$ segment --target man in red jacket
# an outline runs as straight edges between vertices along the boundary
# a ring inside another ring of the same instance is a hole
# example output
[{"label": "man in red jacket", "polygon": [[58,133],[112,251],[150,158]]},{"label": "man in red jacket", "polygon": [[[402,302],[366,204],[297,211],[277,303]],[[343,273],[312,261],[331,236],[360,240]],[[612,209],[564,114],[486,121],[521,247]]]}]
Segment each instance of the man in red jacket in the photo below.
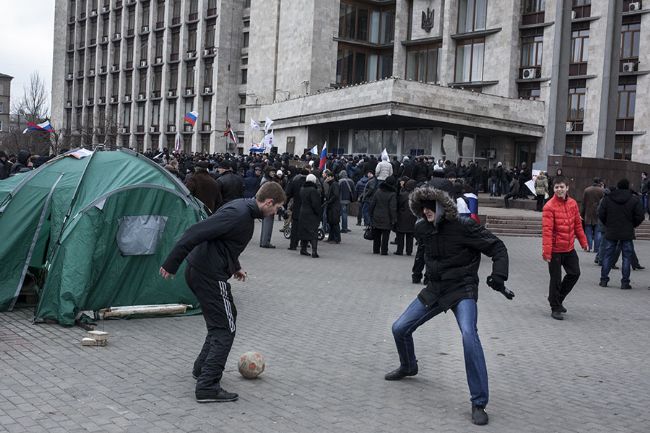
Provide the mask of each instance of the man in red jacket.
[{"label": "man in red jacket", "polygon": [[[548,300],[550,304],[553,318],[562,321],[567,310],[561,305],[576,283],[580,275],[579,260],[574,245],[576,236],[584,250],[588,251],[588,243],[582,225],[579,209],[576,201],[568,196],[569,189],[566,179],[562,176],[556,176],[553,181],[554,196],[547,203],[543,209],[542,223],[543,227],[543,258],[549,265],[550,280]],[[562,268],[564,268],[566,275],[562,279]]]}]

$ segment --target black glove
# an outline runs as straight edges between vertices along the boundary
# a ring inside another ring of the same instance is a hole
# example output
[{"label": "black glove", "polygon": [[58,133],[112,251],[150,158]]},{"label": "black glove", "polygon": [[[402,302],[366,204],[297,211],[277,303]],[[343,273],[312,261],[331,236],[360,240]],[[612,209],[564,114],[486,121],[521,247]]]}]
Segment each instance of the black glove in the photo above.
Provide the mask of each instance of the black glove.
[{"label": "black glove", "polygon": [[511,291],[505,287],[503,279],[499,276],[495,275],[492,275],[487,277],[487,283],[492,289],[501,293],[508,299],[511,300],[514,298],[515,294]]}]

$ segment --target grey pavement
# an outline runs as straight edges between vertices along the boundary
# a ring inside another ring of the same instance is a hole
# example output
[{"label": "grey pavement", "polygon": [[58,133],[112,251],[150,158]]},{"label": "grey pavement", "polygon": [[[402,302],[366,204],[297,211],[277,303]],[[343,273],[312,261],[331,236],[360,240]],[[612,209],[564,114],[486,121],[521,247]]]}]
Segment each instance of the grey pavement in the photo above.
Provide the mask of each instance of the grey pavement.
[{"label": "grey pavement", "polygon": [[[591,253],[579,252],[583,274],[566,303],[566,321],[554,321],[546,301],[548,279],[547,266],[541,259],[541,238],[503,238],[511,256],[511,277],[507,284],[517,295],[512,302],[482,284],[479,298],[479,330],[488,363],[491,397],[488,409],[490,425],[482,427],[472,426],[460,335],[452,313],[439,315],[414,334],[421,373],[400,382],[384,382],[383,374],[399,365],[390,326],[420,289],[410,282],[411,257],[371,255],[371,243],[361,238],[361,227],[353,226],[340,245],[320,244],[320,260],[297,255],[274,226],[274,250],[258,248],[259,225],[241,261],[250,278],[246,283],[232,282],[238,314],[238,332],[222,383],[224,388],[241,394],[238,403],[196,404],[190,367],[206,335],[202,316],[105,321],[97,327],[111,333],[108,347],[80,347],[83,329],[31,324],[31,310],[25,309],[0,315],[0,431],[17,432],[339,432],[647,432],[650,425],[650,314],[650,269],[632,273],[632,291],[598,287],[599,274]],[[266,371],[256,380],[244,380],[237,371],[238,354],[255,349],[267,357]],[[635,245],[642,264],[650,265],[650,241],[639,241]],[[480,272],[482,283],[490,272],[490,260],[485,259]],[[621,275],[613,271],[612,284]]]}]

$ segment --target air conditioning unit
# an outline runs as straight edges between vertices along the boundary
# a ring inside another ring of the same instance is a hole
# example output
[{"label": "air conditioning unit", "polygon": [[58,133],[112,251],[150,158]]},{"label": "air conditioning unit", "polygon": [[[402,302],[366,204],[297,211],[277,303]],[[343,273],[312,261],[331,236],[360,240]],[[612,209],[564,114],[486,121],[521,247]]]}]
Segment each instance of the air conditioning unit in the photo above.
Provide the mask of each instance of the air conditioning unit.
[{"label": "air conditioning unit", "polygon": [[103,66],[100,66],[100,73],[106,73],[106,69],[107,70],[105,65],[101,65]]},{"label": "air conditioning unit", "polygon": [[91,76],[95,75],[95,69],[93,68],[91,69],[89,69],[89,75]]},{"label": "air conditioning unit", "polygon": [[203,127],[203,131],[207,132],[210,131],[211,131],[211,125],[207,124],[204,124]]},{"label": "air conditioning unit", "polygon": [[162,61],[162,57],[156,57],[155,59],[155,63],[158,64],[162,63],[163,59]]},{"label": "air conditioning unit", "polygon": [[574,124],[572,123],[574,122],[566,122],[566,126],[565,128],[566,132],[570,132],[573,131]]},{"label": "air conditioning unit", "polygon": [[108,12],[110,8],[108,7],[110,6],[106,5],[102,7],[102,12],[104,13]]},{"label": "air conditioning unit", "polygon": [[123,128],[125,127],[121,128],[120,127],[119,132],[122,134],[126,134],[127,132],[127,128]]},{"label": "air conditioning unit", "polygon": [[210,49],[204,49],[203,54],[204,56],[208,56],[212,54],[212,50]]},{"label": "air conditioning unit", "polygon": [[97,15],[97,11],[95,10],[91,10],[90,15],[92,17],[96,16]]},{"label": "air conditioning unit", "polygon": [[532,79],[536,78],[536,69],[534,68],[527,68],[522,70],[522,79]]},{"label": "air conditioning unit", "polygon": [[623,72],[633,72],[636,70],[636,66],[637,66],[636,62],[627,62],[623,63]]},{"label": "air conditioning unit", "polygon": [[105,104],[106,98],[104,97],[100,97],[99,99],[99,103],[101,104]]},{"label": "air conditioning unit", "polygon": [[149,32],[149,26],[147,25],[143,26],[142,27],[142,33],[144,33]]},{"label": "air conditioning unit", "polygon": [[186,95],[189,96],[193,94],[193,89],[189,88],[186,88]]},{"label": "air conditioning unit", "polygon": [[103,35],[105,36],[102,36],[102,42],[104,43],[108,42],[109,38],[107,35]]},{"label": "air conditioning unit", "polygon": [[111,68],[111,72],[117,72],[119,69],[119,65],[112,65]]},{"label": "air conditioning unit", "polygon": [[139,93],[138,98],[138,100],[143,101],[141,100],[145,100],[145,94],[143,93]]},{"label": "air conditioning unit", "polygon": [[175,90],[168,90],[168,97],[175,97],[176,95],[176,94]]},{"label": "air conditioning unit", "polygon": [[121,38],[121,34],[120,33],[116,33],[115,32],[114,37],[113,39],[115,40],[119,40]]},{"label": "air conditioning unit", "polygon": [[125,95],[124,97],[124,101],[126,102],[130,102],[131,100],[131,95]]},{"label": "air conditioning unit", "polygon": [[73,79],[73,75],[72,73],[68,73],[67,75],[67,79]]},{"label": "air conditioning unit", "polygon": [[147,65],[147,60],[144,59],[140,61],[140,67],[146,67]]},{"label": "air conditioning unit", "polygon": [[641,3],[639,2],[633,2],[629,4],[629,11],[637,11],[641,9]]},{"label": "air conditioning unit", "polygon": [[174,125],[169,125],[168,128],[168,132],[176,132],[176,126]]},{"label": "air conditioning unit", "polygon": [[117,97],[113,96],[111,96],[110,101],[110,103],[116,103],[117,101]]},{"label": "air conditioning unit", "polygon": [[571,19],[574,20],[576,19],[576,15],[577,17],[576,11],[571,11]]},{"label": "air conditioning unit", "polygon": [[194,59],[196,56],[196,52],[194,51],[188,51],[187,53],[187,57],[190,59]]},{"label": "air conditioning unit", "polygon": [[93,105],[94,100],[92,99],[94,98],[88,98],[87,101],[87,105]]},{"label": "air conditioning unit", "polygon": [[154,133],[157,132],[157,127],[155,126],[150,126],[149,131],[150,133]]},{"label": "air conditioning unit", "polygon": [[71,101],[67,101],[66,103],[66,107],[69,108],[73,107],[72,106],[72,102]]},{"label": "air conditioning unit", "polygon": [[212,87],[210,86],[206,86],[204,89],[204,93],[211,93],[212,91]]}]

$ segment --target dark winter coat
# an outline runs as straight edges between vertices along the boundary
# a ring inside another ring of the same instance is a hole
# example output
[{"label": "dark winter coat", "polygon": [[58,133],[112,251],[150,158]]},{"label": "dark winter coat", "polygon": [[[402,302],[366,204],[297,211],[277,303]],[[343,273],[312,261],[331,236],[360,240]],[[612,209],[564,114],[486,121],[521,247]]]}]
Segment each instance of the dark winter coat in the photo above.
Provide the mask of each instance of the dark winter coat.
[{"label": "dark winter coat", "polygon": [[244,198],[250,198],[254,197],[258,190],[260,186],[261,180],[261,176],[257,176],[252,173],[244,178]]},{"label": "dark winter coat", "polygon": [[454,201],[443,191],[426,186],[414,190],[410,197],[410,207],[414,215],[422,216],[422,201],[436,200],[436,222],[430,223],[424,218],[416,224],[416,239],[424,246],[425,252],[426,275],[430,281],[417,297],[425,306],[430,307],[436,304],[444,310],[450,309],[462,299],[470,298],[477,300],[479,279],[478,272],[482,253],[492,258],[492,275],[500,277],[504,282],[508,277],[508,252],[503,242],[489,231],[471,219],[459,218]]},{"label": "dark winter coat", "polygon": [[7,161],[0,160],[0,180],[8,178],[10,174],[11,170],[11,164]]},{"label": "dark winter coat", "polygon": [[[300,191],[301,206],[299,212],[299,218],[300,222],[297,235],[299,240],[311,240],[317,238],[317,233],[322,217],[321,198],[316,185],[310,182],[305,182]],[[295,207],[293,212],[296,212]]]},{"label": "dark winter coat", "polygon": [[300,192],[305,183],[306,176],[301,174],[297,174],[288,184],[285,192],[286,192],[287,203],[293,198],[292,211],[291,216],[293,221],[298,221],[300,218],[300,214],[302,202],[301,196]]},{"label": "dark winter coat", "polygon": [[231,171],[225,171],[217,180],[222,200],[221,205],[222,205],[236,199],[244,197],[244,192],[245,188],[243,179],[240,175],[236,174]]},{"label": "dark winter coat", "polygon": [[334,224],[338,224],[340,221],[341,212],[340,193],[340,189],[338,181],[334,180],[328,183],[329,187],[327,189],[327,193],[325,202],[326,210],[326,214],[328,223]]},{"label": "dark winter coat", "polygon": [[217,183],[208,172],[204,170],[200,170],[192,175],[187,177],[185,184],[192,195],[201,201],[209,209],[211,213],[215,212],[219,203],[221,203],[222,199]]},{"label": "dark winter coat", "polygon": [[598,225],[598,207],[600,202],[604,195],[604,188],[598,184],[594,184],[584,189],[582,205],[583,207],[583,217],[585,225]]},{"label": "dark winter coat", "polygon": [[385,182],[381,183],[370,204],[369,211],[371,218],[373,228],[383,230],[392,230],[397,220],[397,196],[394,187],[393,187]]},{"label": "dark winter coat", "polygon": [[[414,233],[417,219],[410,210],[409,201],[409,196],[412,190],[412,189],[404,188],[399,194],[397,198],[397,222],[395,230],[396,232],[405,233]],[[412,183],[415,184],[415,181],[411,180]]]},{"label": "dark winter coat", "polygon": [[354,183],[349,178],[345,177],[339,180],[340,198],[341,203],[348,203],[356,201],[356,192]]},{"label": "dark winter coat", "polygon": [[605,237],[609,240],[631,240],[635,239],[635,227],[639,226],[644,220],[644,211],[639,197],[635,195],[628,189],[615,189],[604,197],[598,211],[599,217],[605,227]]},{"label": "dark winter coat", "polygon": [[176,274],[181,264],[186,257],[189,264],[199,272],[216,281],[226,281],[241,268],[238,258],[248,244],[254,232],[254,220],[263,216],[255,200],[251,199],[239,199],[230,202],[220,208],[211,216],[205,220],[193,225],[187,230],[176,244],[162,266],[169,273]]}]

